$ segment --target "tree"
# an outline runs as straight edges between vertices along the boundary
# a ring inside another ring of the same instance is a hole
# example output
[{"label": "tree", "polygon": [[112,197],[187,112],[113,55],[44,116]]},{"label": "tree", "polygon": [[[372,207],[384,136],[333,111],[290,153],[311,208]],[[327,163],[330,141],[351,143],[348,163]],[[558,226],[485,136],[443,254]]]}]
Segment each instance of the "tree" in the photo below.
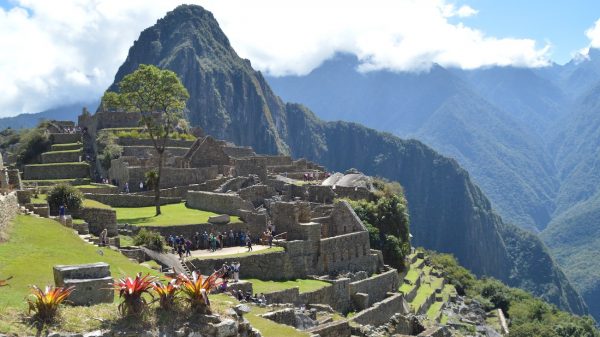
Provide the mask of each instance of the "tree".
[{"label": "tree", "polygon": [[189,94],[174,72],[160,69],[155,66],[141,64],[137,70],[123,78],[119,85],[120,93],[106,92],[103,98],[111,108],[121,108],[125,111],[132,112],[139,112],[141,116],[140,125],[144,126],[149,135],[157,154],[157,173],[155,188],[155,197],[156,215],[161,215],[160,202],[160,182],[164,158],[164,153],[168,138],[174,131],[177,124],[182,117]]}]

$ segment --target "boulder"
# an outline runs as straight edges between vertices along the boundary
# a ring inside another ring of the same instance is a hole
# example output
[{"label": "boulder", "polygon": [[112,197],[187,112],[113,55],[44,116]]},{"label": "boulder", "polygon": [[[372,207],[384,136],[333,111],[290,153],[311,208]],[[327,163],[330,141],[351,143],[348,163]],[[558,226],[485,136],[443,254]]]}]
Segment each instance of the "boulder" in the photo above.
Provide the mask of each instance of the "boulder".
[{"label": "boulder", "polygon": [[226,224],[230,222],[230,216],[226,214],[221,214],[223,215],[210,216],[208,220],[209,223],[216,224]]}]

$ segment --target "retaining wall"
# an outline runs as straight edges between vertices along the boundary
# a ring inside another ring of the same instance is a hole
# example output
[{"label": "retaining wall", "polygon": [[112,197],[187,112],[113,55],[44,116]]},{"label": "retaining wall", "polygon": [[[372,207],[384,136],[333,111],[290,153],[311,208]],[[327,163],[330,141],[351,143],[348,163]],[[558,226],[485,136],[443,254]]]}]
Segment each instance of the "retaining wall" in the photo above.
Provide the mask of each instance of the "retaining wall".
[{"label": "retaining wall", "polygon": [[[206,233],[217,232],[221,233],[225,232],[229,233],[232,229],[236,234],[241,231],[250,232],[252,236],[256,237],[257,234],[265,230],[265,226],[254,225],[241,222],[234,222],[236,223],[220,224],[212,224],[208,223],[200,224],[180,225],[174,226],[135,226],[138,228],[144,228],[161,233],[162,236],[177,235],[182,236],[186,238],[191,239],[196,232],[201,233],[208,232]],[[191,222],[194,219],[190,219]]]},{"label": "retaining wall", "polygon": [[24,176],[26,180],[40,180],[63,179],[85,178],[89,177],[89,164],[85,163],[76,163],[72,164],[56,164],[46,165],[42,164],[26,165],[24,169]]},{"label": "retaining wall", "polygon": [[239,215],[241,214],[240,210],[254,210],[252,203],[244,200],[235,194],[218,193],[199,191],[188,191],[186,199],[188,207],[213,212],[234,215]]},{"label": "retaining wall", "polygon": [[378,274],[374,275],[369,278],[362,280],[350,283],[349,288],[351,294],[360,293],[364,293],[369,295],[369,304],[381,301],[386,298],[388,292],[397,292],[398,290],[400,280],[396,269],[391,269],[391,270]]},{"label": "retaining wall", "polygon": [[[119,138],[117,142],[122,146],[154,146],[152,139],[124,138]],[[183,147],[190,148],[194,141],[192,140],[183,140],[169,139],[166,143],[166,147]]]},{"label": "retaining wall", "polygon": [[89,208],[83,208],[78,212],[78,216],[84,220],[88,223],[90,233],[91,233],[97,236],[106,228],[109,236],[117,236],[118,234],[116,218],[116,211],[111,209]]},{"label": "retaining wall", "polygon": [[82,157],[82,150],[78,151],[54,151],[42,153],[41,157],[44,164],[51,163],[79,162]]},{"label": "retaining wall", "polygon": [[57,144],[74,143],[81,142],[82,138],[80,133],[51,133],[50,135],[50,139],[53,144]]},{"label": "retaining wall", "polygon": [[407,306],[402,294],[397,293],[391,296],[356,314],[351,320],[359,324],[364,325],[368,324],[374,326],[385,324],[394,314],[399,313],[404,314],[408,313],[406,310]]}]

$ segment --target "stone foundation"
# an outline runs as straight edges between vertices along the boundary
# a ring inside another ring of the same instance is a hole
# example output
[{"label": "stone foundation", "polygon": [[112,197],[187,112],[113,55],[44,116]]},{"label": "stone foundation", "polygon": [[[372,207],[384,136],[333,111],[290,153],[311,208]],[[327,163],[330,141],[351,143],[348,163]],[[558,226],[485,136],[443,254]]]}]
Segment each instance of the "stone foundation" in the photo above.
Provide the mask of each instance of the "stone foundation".
[{"label": "stone foundation", "polygon": [[0,195],[0,243],[8,239],[7,228],[10,223],[14,218],[17,215],[19,207],[18,206],[16,193],[15,192],[5,195]]},{"label": "stone foundation", "polygon": [[117,236],[118,232],[116,218],[116,211],[111,209],[89,208],[84,208],[79,211],[79,217],[86,221],[89,227],[89,232],[97,236],[99,236],[103,229],[107,228],[108,232],[108,236]]},{"label": "stone foundation", "polygon": [[240,215],[242,210],[253,210],[254,208],[250,202],[244,200],[236,194],[217,193],[200,191],[188,191],[186,199],[188,207],[217,213],[221,213],[233,215]]},{"label": "stone foundation", "polygon": [[47,164],[40,164],[26,165],[24,169],[24,177],[28,180],[45,180],[60,179],[83,178],[89,177],[90,169],[89,164],[81,162],[83,163]]}]

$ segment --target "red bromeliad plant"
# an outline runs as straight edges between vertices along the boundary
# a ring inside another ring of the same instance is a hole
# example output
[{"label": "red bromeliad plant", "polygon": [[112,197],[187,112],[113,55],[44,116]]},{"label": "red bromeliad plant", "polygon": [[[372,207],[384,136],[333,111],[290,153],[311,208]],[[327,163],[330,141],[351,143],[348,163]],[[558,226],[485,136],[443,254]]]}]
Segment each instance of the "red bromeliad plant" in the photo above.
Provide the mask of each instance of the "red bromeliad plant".
[{"label": "red bromeliad plant", "polygon": [[200,313],[210,313],[210,303],[208,297],[208,292],[217,286],[218,273],[216,272],[206,278],[204,278],[199,274],[194,271],[191,278],[183,274],[179,274],[178,279],[181,286],[181,290],[185,295],[193,311]]},{"label": "red bromeliad plant", "polygon": [[73,287],[58,287],[46,286],[45,291],[34,285],[32,288],[32,298],[28,298],[27,300],[29,307],[29,313],[34,312],[37,319],[44,322],[52,321],[56,315],[60,304],[72,293],[75,288]]},{"label": "red bromeliad plant", "polygon": [[124,316],[141,314],[147,305],[146,299],[142,295],[147,294],[152,287],[152,284],[156,278],[148,274],[142,277],[142,273],[138,273],[134,279],[128,277],[120,279],[114,282],[113,283],[114,288],[119,291],[119,296],[124,300],[119,306],[120,313]]},{"label": "red bromeliad plant", "polygon": [[172,279],[165,284],[160,282],[153,282],[152,287],[154,291],[158,296],[159,304],[162,309],[166,310],[170,310],[173,306],[176,299],[176,295],[180,287],[177,279]]}]

